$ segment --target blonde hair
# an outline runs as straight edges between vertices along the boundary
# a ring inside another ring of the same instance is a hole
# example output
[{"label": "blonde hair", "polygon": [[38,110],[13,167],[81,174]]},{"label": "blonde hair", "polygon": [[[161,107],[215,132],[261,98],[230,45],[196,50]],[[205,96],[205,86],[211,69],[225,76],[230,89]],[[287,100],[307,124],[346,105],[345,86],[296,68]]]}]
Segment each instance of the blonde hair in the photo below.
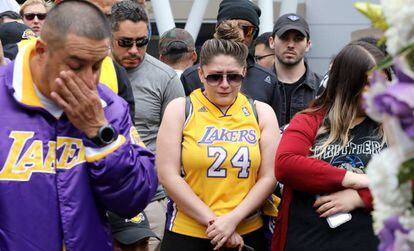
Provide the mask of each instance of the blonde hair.
[{"label": "blonde hair", "polygon": [[22,17],[23,17],[24,13],[24,9],[29,6],[32,5],[36,4],[40,4],[44,6],[46,8],[46,12],[50,11],[49,10],[53,5],[53,3],[49,1],[41,0],[28,0],[22,4],[20,8],[20,12],[19,12]]},{"label": "blonde hair", "polygon": [[214,34],[214,38],[219,39],[230,40],[236,42],[242,43],[244,42],[244,38],[243,34],[238,25],[238,22],[234,20],[228,20],[221,22],[216,28],[216,30]]}]

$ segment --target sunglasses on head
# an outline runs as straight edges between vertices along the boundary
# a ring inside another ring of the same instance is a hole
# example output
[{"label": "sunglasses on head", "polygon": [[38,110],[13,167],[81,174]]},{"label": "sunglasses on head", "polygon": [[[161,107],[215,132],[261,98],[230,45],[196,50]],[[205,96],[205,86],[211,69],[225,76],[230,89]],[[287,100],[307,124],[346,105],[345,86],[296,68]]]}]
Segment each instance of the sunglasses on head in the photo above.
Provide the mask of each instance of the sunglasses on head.
[{"label": "sunglasses on head", "polygon": [[23,15],[25,19],[29,20],[30,21],[34,19],[36,16],[38,19],[39,20],[44,20],[46,18],[47,14],[45,13],[27,13]]},{"label": "sunglasses on head", "polygon": [[210,74],[205,77],[205,78],[207,82],[210,86],[216,86],[222,83],[223,79],[226,78],[227,82],[231,85],[236,86],[240,85],[244,77],[242,74],[233,73],[225,74],[221,74],[217,73],[215,74]]},{"label": "sunglasses on head", "polygon": [[254,37],[258,31],[258,28],[254,26],[250,25],[245,25],[241,24],[240,23],[239,28],[243,30],[243,33],[245,37]]},{"label": "sunglasses on head", "polygon": [[134,44],[139,48],[145,46],[149,43],[149,39],[150,38],[129,39],[131,38],[120,38],[122,39],[118,39],[117,42],[120,47],[127,48],[131,48]]},{"label": "sunglasses on head", "polygon": [[258,62],[267,57],[272,56],[275,54],[273,53],[269,54],[268,54],[260,56],[256,55],[258,56],[254,56],[255,62]]}]

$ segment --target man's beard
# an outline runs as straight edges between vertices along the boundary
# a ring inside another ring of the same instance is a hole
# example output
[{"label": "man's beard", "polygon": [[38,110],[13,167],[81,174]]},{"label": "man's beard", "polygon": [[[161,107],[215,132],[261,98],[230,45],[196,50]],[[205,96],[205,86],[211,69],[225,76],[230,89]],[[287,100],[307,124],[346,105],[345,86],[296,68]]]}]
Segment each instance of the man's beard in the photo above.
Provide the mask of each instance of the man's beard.
[{"label": "man's beard", "polygon": [[298,57],[295,59],[294,60],[290,59],[287,60],[282,57],[278,55],[276,55],[277,58],[280,63],[286,66],[291,67],[297,65],[302,61],[303,57]]},{"label": "man's beard", "polygon": [[[118,57],[117,55],[113,54],[114,60],[126,69],[128,70],[133,69],[137,67],[142,63],[143,59],[140,55],[137,55],[125,57]],[[126,65],[122,62],[125,60],[129,60],[127,59],[136,59],[140,62],[137,63],[139,64],[135,66]]]}]

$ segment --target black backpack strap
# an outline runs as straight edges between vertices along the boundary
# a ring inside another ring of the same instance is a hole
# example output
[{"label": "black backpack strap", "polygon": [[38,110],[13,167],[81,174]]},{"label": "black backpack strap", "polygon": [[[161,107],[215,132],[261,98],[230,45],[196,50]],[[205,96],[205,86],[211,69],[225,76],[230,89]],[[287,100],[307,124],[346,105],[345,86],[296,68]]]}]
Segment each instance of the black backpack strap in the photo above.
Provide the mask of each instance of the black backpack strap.
[{"label": "black backpack strap", "polygon": [[186,124],[188,119],[192,112],[192,108],[193,109],[191,101],[190,96],[186,96],[185,99],[185,124]]},{"label": "black backpack strap", "polygon": [[257,123],[259,123],[259,119],[256,107],[255,100],[254,100],[251,98],[247,97],[248,100],[252,108],[253,113],[257,121]]}]

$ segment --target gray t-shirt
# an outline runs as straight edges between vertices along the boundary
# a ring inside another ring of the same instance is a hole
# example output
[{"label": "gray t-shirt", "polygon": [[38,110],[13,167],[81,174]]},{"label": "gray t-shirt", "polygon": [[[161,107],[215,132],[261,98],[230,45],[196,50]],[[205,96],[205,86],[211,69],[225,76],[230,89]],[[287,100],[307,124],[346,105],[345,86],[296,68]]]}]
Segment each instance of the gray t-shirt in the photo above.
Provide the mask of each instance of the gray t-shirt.
[{"label": "gray t-shirt", "polygon": [[[134,118],[136,127],[141,138],[148,149],[155,152],[156,138],[164,111],[170,101],[178,97],[185,97],[183,86],[176,73],[172,68],[148,54],[146,54],[142,63],[137,68],[128,70],[127,72],[130,80],[135,102],[135,116]],[[163,197],[158,190],[154,199],[158,199]]]}]

